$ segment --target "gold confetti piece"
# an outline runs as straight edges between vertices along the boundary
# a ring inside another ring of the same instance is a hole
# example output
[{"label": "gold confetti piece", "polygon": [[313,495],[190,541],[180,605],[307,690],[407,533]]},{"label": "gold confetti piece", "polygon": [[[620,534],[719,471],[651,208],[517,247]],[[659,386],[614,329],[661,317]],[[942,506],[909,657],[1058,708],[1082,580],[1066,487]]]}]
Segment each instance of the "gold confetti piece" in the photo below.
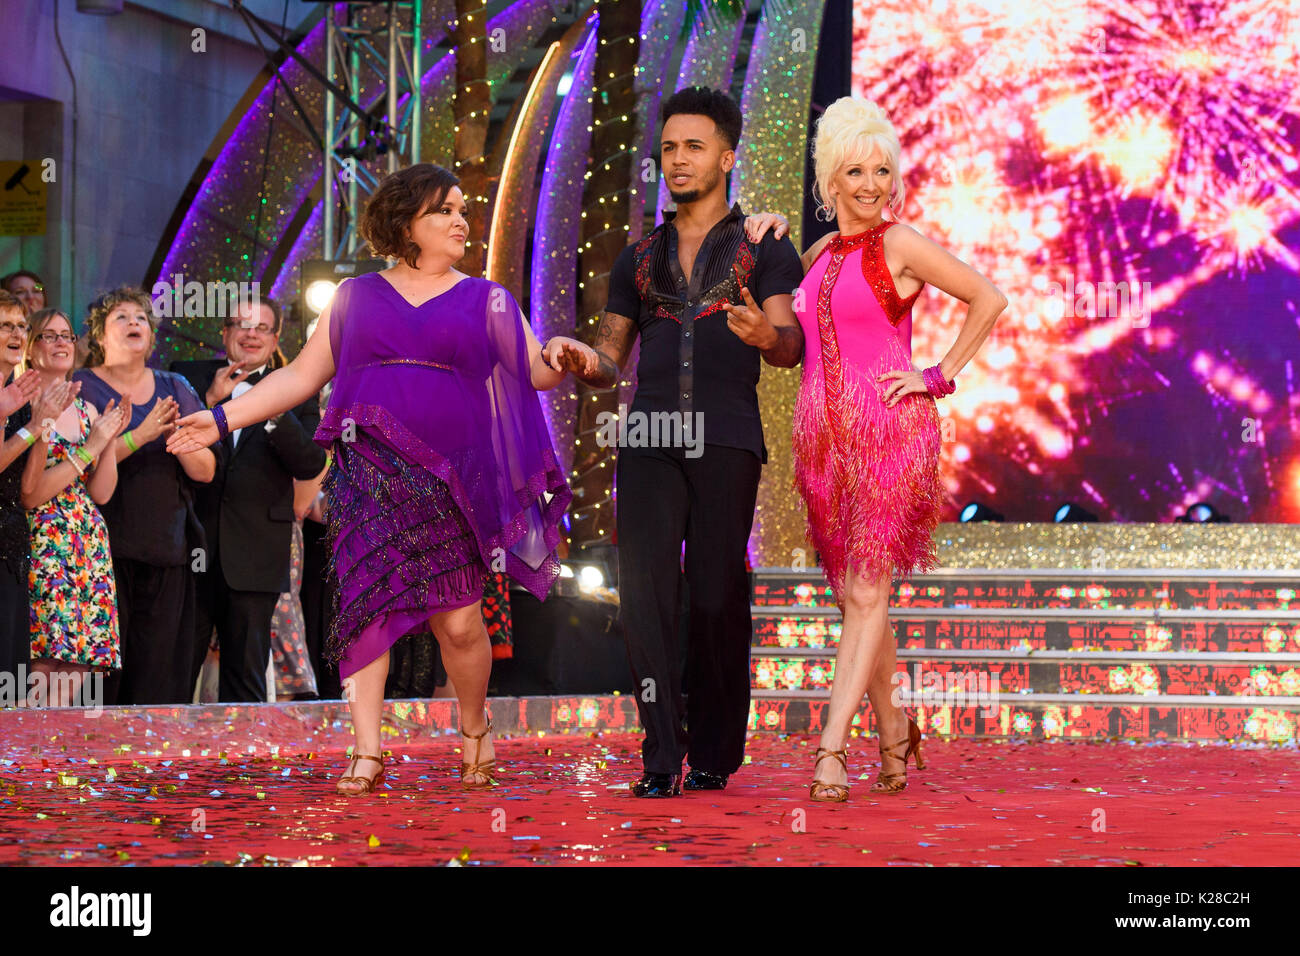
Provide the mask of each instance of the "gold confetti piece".
[{"label": "gold confetti piece", "polygon": [[265,792],[260,791],[256,793],[256,798],[259,800],[265,800],[266,796]]},{"label": "gold confetti piece", "polygon": [[154,826],[161,825],[162,821],[163,820],[159,817],[154,816],[151,821]]},{"label": "gold confetti piece", "polygon": [[59,773],[58,778],[61,785],[68,786],[74,786],[78,784],[78,777],[69,774]]},{"label": "gold confetti piece", "polygon": [[87,760],[89,765],[97,765],[98,763],[96,759],[92,757]]},{"label": "gold confetti piece", "polygon": [[372,848],[378,847],[382,844],[378,837],[372,834],[368,839],[368,845]]}]

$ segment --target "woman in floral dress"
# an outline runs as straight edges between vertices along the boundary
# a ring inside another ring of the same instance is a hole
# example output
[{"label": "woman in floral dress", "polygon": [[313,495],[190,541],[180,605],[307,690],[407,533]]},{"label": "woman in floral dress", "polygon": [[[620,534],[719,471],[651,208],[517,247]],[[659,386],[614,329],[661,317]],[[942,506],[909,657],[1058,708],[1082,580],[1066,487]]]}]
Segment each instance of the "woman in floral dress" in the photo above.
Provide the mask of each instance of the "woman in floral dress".
[{"label": "woman in floral dress", "polygon": [[[118,481],[113,443],[129,420],[130,406],[108,406],[101,416],[87,403],[78,398],[53,422],[32,423],[31,448],[22,477],[21,495],[31,534],[29,578],[33,673],[43,675],[48,704],[66,707],[82,699],[82,684],[92,672],[120,669],[119,636],[114,575],[106,525],[97,506],[110,499]],[[28,362],[41,376],[43,390],[68,379],[74,365],[76,340],[69,318],[57,310],[45,309],[30,316],[27,349]]]}]

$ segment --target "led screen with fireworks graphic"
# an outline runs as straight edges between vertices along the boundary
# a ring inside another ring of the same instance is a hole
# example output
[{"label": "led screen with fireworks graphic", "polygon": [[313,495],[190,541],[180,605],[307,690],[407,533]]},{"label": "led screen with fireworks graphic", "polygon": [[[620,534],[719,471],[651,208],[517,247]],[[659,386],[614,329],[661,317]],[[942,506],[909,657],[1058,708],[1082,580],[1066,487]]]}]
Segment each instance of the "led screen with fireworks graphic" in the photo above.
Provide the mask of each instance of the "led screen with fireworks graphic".
[{"label": "led screen with fireworks graphic", "polygon": [[[1300,204],[1300,86],[1296,82],[1300,4],[1283,2],[1089,3],[1078,0],[965,0],[924,4],[855,0],[853,92],[884,106],[899,131],[909,200],[901,218],[992,278],[1011,301],[993,336],[939,409],[951,420],[943,463],[952,509],[979,499],[1013,520],[1049,520],[1056,505],[1071,499],[1106,520],[1167,521],[1201,499],[1238,521],[1300,522]],[[915,306],[914,357],[918,364],[936,362],[953,343],[965,306],[929,287]]]}]

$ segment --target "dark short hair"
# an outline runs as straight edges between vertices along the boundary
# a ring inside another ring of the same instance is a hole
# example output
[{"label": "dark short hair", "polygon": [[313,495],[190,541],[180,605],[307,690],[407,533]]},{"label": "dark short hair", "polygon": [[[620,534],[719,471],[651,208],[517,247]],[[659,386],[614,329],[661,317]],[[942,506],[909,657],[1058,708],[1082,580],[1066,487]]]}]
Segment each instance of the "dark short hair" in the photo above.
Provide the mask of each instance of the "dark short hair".
[{"label": "dark short hair", "polygon": [[[266,307],[272,312],[276,333],[283,331],[283,312],[282,307],[278,301],[268,297],[264,298],[258,297],[257,305]],[[225,321],[226,325],[235,320],[235,313],[243,303],[237,298],[232,301],[232,313]]]},{"label": "dark short hair", "polygon": [[707,87],[693,86],[680,90],[669,97],[663,104],[661,110],[661,119],[664,123],[673,115],[682,114],[703,115],[713,120],[719,133],[728,144],[728,148],[734,150],[738,145],[742,130],[743,120],[739,105],[727,93]]},{"label": "dark short hair", "polygon": [[18,278],[29,278],[44,288],[44,281],[35,273],[29,270],[21,269],[4,276],[0,281],[0,286],[3,290],[12,292],[10,285],[11,281]]},{"label": "dark short hair", "polygon": [[6,289],[0,288],[0,310],[11,309],[15,309],[26,312],[20,299],[14,294]]},{"label": "dark short hair", "polygon": [[440,204],[452,187],[459,185],[459,179],[449,170],[431,163],[419,163],[391,173],[382,180],[368,201],[358,223],[358,232],[367,242],[373,254],[378,257],[402,259],[415,269],[421,249],[409,238],[409,226],[414,219],[432,205]]}]

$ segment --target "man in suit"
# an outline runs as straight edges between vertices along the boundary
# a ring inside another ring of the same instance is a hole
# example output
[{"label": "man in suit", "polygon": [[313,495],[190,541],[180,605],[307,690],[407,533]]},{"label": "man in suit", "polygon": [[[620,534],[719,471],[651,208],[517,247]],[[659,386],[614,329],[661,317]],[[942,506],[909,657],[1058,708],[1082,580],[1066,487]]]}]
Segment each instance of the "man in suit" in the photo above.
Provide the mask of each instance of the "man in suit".
[{"label": "man in suit", "polygon": [[[195,503],[209,542],[205,571],[199,575],[195,668],[192,677],[196,681],[214,625],[220,645],[219,698],[222,702],[266,701],[266,674],[271,648],[270,624],[280,594],[289,590],[295,480],[316,478],[326,465],[326,452],[311,440],[320,418],[316,398],[266,423],[237,430],[223,440],[224,462],[211,484],[201,487]],[[222,329],[227,358],[172,363],[171,370],[185,376],[211,408],[241,394],[276,366],[282,321],[280,306],[269,299],[254,303],[240,303]]]}]

